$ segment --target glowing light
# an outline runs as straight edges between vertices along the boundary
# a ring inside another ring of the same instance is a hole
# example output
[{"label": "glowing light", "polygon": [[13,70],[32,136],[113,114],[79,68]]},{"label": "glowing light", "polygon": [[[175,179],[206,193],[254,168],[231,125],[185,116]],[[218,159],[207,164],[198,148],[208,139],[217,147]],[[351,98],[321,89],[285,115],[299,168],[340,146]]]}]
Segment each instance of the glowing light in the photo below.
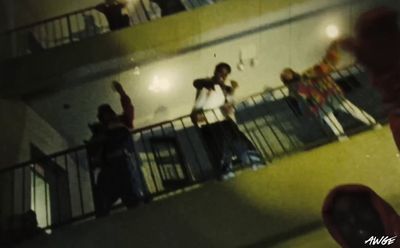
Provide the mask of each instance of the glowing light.
[{"label": "glowing light", "polygon": [[330,25],[326,27],[326,30],[325,30],[328,37],[334,39],[338,37],[339,35],[339,30],[337,26],[335,25]]},{"label": "glowing light", "polygon": [[169,90],[170,86],[170,84],[168,80],[166,79],[162,79],[157,76],[154,76],[152,83],[149,85],[148,89],[153,92],[157,93],[161,92],[165,92]]}]

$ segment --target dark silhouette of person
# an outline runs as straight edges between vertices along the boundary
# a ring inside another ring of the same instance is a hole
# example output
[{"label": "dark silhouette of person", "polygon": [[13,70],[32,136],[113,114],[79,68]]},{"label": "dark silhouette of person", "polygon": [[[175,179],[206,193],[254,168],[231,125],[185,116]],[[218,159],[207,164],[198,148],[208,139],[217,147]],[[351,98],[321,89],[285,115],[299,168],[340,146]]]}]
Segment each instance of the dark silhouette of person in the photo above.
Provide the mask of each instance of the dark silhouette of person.
[{"label": "dark silhouette of person", "polygon": [[138,205],[140,201],[148,197],[148,193],[141,170],[139,161],[136,157],[134,143],[130,130],[133,128],[134,108],[129,97],[124,90],[120,83],[113,81],[113,87],[120,96],[121,104],[124,112],[118,116],[109,104],[103,104],[98,107],[98,118],[102,127],[97,129],[98,133],[96,138],[93,142],[98,158],[98,166],[100,166],[100,172],[98,175],[94,190],[95,196],[96,216],[101,217],[109,214],[113,204],[120,198],[126,207],[132,208]]},{"label": "dark silhouette of person", "polygon": [[398,149],[400,150],[400,30],[398,22],[398,13],[386,7],[378,7],[363,13],[356,22],[355,29],[355,37],[348,38],[342,42],[342,46],[354,54],[357,59],[367,70],[371,78],[372,85],[376,87],[381,94],[384,105],[388,113],[389,121],[391,130]]},{"label": "dark silhouette of person", "polygon": [[125,10],[126,4],[118,2],[117,0],[106,0],[105,2],[96,6],[96,10],[100,11],[101,12],[105,15],[107,20],[109,24],[110,30],[117,30],[122,28],[127,27],[130,25],[130,21],[129,16],[125,13],[123,13],[124,8]]},{"label": "dark silhouette of person", "polygon": [[397,238],[400,233],[400,219],[394,209],[371,189],[363,185],[353,184],[338,186],[331,191],[325,199],[322,211],[323,219],[326,227],[331,235],[341,247],[348,248],[357,248],[368,247],[368,243],[375,239],[381,240],[382,237],[386,237],[386,242],[392,239],[393,244],[386,247],[400,247],[400,240]]},{"label": "dark silhouette of person", "polygon": [[18,244],[22,242],[33,238],[39,235],[45,235],[44,230],[38,226],[38,223],[36,214],[33,210],[29,210],[24,213],[13,215],[9,217],[7,222],[7,226],[5,230],[3,230],[3,237],[0,237],[0,243],[1,247],[13,247],[12,244]]},{"label": "dark silhouette of person", "polygon": [[174,14],[185,10],[185,6],[182,4],[180,0],[150,0],[155,3],[160,7],[162,16],[166,16]]}]

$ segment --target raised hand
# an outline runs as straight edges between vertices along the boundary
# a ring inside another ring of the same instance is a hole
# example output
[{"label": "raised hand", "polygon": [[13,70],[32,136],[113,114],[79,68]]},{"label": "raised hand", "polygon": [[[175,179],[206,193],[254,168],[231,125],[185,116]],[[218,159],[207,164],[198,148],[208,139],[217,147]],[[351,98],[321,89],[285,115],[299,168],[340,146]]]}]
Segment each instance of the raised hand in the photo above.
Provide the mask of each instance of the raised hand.
[{"label": "raised hand", "polygon": [[125,93],[123,88],[121,84],[117,81],[113,81],[112,84],[113,89],[120,94],[121,94]]},{"label": "raised hand", "polygon": [[239,85],[237,81],[233,80],[231,80],[231,84],[233,89],[235,89],[239,87]]}]

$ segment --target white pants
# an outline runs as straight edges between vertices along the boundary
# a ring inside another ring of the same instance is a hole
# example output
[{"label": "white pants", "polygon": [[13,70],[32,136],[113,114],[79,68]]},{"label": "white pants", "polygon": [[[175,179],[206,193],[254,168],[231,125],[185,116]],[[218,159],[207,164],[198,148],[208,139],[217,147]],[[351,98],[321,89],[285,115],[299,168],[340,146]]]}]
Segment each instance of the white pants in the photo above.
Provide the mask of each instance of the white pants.
[{"label": "white pants", "polygon": [[375,125],[376,121],[374,118],[364,111],[356,106],[344,97],[340,97],[336,96],[338,97],[333,97],[329,99],[327,103],[319,109],[319,115],[322,120],[327,124],[336,136],[341,136],[345,135],[343,128],[335,116],[333,112],[336,110],[346,113],[352,116],[367,125]]}]

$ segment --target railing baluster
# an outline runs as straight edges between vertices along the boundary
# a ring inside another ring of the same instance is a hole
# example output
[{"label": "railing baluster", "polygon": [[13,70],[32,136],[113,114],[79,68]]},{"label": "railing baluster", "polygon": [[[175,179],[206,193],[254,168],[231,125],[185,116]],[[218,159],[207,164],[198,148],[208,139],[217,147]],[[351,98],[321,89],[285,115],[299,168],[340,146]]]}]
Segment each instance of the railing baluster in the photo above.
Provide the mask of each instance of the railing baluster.
[{"label": "railing baluster", "polygon": [[[159,165],[156,160],[155,163],[156,161],[156,167],[160,174],[161,181],[163,188],[164,191],[165,189],[163,183],[163,179],[165,178],[167,174],[165,171],[165,170],[164,166],[159,166]],[[159,149],[156,147],[154,152],[158,155],[159,158],[161,158],[161,155]],[[154,128],[150,128],[150,132],[152,137],[155,137],[153,129]],[[164,178],[163,177],[164,175]]]},{"label": "railing baluster", "polygon": [[[279,119],[277,118],[275,114],[271,114],[272,118],[274,118],[275,122],[279,127],[282,131],[284,131],[286,136],[293,147],[296,148],[297,146],[292,139],[293,138],[289,136],[291,135],[286,134],[287,131],[281,123]],[[285,152],[288,152],[281,141],[280,140],[278,135],[273,131],[274,132],[276,137],[278,141],[284,148]],[[285,94],[282,89],[283,88],[279,89],[280,93],[285,97]],[[273,93],[272,92],[272,97],[274,100],[275,101],[277,100]],[[264,96],[262,95],[260,96],[263,98],[264,102],[266,102]],[[272,130],[272,127],[271,128]]]},{"label": "railing baluster", "polygon": [[74,42],[72,32],[71,20],[71,16],[69,14],[67,17],[67,24],[68,32],[68,36],[70,43],[73,43]]},{"label": "railing baluster", "polygon": [[155,3],[154,3],[151,1],[149,1],[150,7],[152,14],[153,17],[156,17],[157,16],[157,12],[154,7]]},{"label": "railing baluster", "polygon": [[144,3],[143,4],[143,0],[140,0],[140,3],[142,8],[145,15],[146,21],[150,21],[151,19],[147,11],[147,9]]},{"label": "railing baluster", "polygon": [[11,204],[11,211],[9,211],[13,214],[15,214],[15,204],[16,206],[15,201],[16,200],[15,193],[15,172],[18,170],[12,170],[11,172],[10,170],[11,176],[11,202],[10,200]]},{"label": "railing baluster", "polygon": [[195,6],[192,0],[188,0],[186,1],[190,4],[190,8],[195,9]]},{"label": "railing baluster", "polygon": [[[259,144],[260,144],[259,149],[261,149],[262,153],[263,153],[264,157],[270,161],[272,161],[272,159],[268,154],[264,148],[264,145],[263,147],[262,142],[260,142],[256,134],[255,136],[255,140],[256,138]],[[244,123],[242,124],[244,128],[246,133],[248,134],[250,139],[255,146],[258,147],[254,144],[258,143],[252,138],[253,137],[249,134],[251,133],[248,128],[246,124],[246,122],[242,122]],[[270,145],[268,141],[266,141],[266,144],[270,151],[272,156],[275,156],[275,153],[273,149]],[[234,109],[236,113],[237,111],[237,109],[234,105]]]},{"label": "railing baluster", "polygon": [[65,36],[64,30],[65,32],[64,27],[64,18],[62,18],[59,23],[60,25],[60,30],[61,40],[61,44],[64,45],[65,43],[65,38],[64,34]]},{"label": "railing baluster", "polygon": [[48,204],[49,206],[48,193],[48,184],[45,179],[44,177],[44,181],[45,195],[45,213],[46,223],[46,227],[49,227],[50,226],[49,219],[49,211]]},{"label": "railing baluster", "polygon": [[[182,166],[188,168],[190,172],[190,175],[193,182],[195,178],[194,179],[194,174],[191,167],[189,165],[187,166],[186,167],[184,163],[186,162],[185,156],[184,155],[186,154],[179,154],[185,157],[182,157]],[[178,137],[176,129],[175,131],[175,127],[172,120],[170,123],[174,136],[175,137],[176,137],[177,144],[179,145],[180,143]],[[179,147],[176,148],[179,149]]]},{"label": "railing baluster", "polygon": [[150,175],[153,181],[153,183],[157,194],[159,192],[159,188],[158,187],[157,182],[154,175],[152,163],[150,158],[148,154],[148,152],[143,136],[143,132],[141,131],[138,133],[140,134],[140,138],[139,138],[142,142],[143,147],[144,151],[144,153],[148,162],[150,171]]},{"label": "railing baluster", "polygon": [[[198,155],[191,139],[188,131],[184,123],[183,118],[181,118],[179,119],[182,124],[183,129],[185,133],[185,137],[187,138],[188,142],[190,145],[192,152],[194,152],[195,159],[199,169],[199,171],[202,177],[202,180],[206,179],[205,178],[205,174],[202,167],[202,163],[201,163]],[[196,128],[195,126],[194,128]]]},{"label": "railing baluster", "polygon": [[[274,127],[270,124],[265,115],[262,115],[265,125],[266,124],[273,134],[273,135],[280,145],[285,153],[289,153],[287,149],[279,137],[278,133],[275,131]],[[274,124],[278,125],[288,138],[289,140],[292,144],[295,148],[295,146],[291,139],[289,135],[286,134],[286,131],[281,124],[280,121],[276,120],[274,115],[270,115],[275,119],[275,123]],[[253,102],[255,106],[256,104],[256,102],[253,96],[252,95],[251,99]],[[264,98],[262,94],[261,97],[264,100]],[[264,103],[268,103],[265,101],[261,101]]]},{"label": "railing baluster", "polygon": [[[167,142],[167,146],[168,154],[172,160],[172,164],[173,162],[172,167],[174,172],[177,178],[179,175],[179,174],[176,168],[176,165],[175,156],[174,157],[171,151],[170,146]],[[166,138],[167,137],[165,133],[165,131],[163,125],[161,125],[161,130],[162,136]],[[176,156],[177,150],[175,154]]]},{"label": "railing baluster", "polygon": [[69,202],[69,207],[71,210],[71,218],[73,214],[72,209],[72,202],[73,198],[71,192],[70,175],[68,159],[68,155],[66,154],[64,154],[64,160],[65,170],[67,177],[68,196]]},{"label": "railing baluster", "polygon": [[[255,126],[257,131],[258,131],[262,138],[265,142],[267,145],[268,143],[268,139],[266,139],[266,138],[257,122],[256,116],[254,116],[254,113],[252,117],[251,116],[252,122],[253,122]],[[277,136],[275,132],[274,134],[275,138],[277,139],[279,144],[280,144],[284,151],[286,151],[286,149],[283,144],[280,140],[278,136],[278,134]],[[246,103],[244,100],[243,105],[245,107],[246,107]],[[251,112],[250,110],[249,112]]]},{"label": "railing baluster", "polygon": [[78,154],[76,150],[74,153],[74,155],[75,161],[77,173],[78,186],[80,201],[81,213],[83,214],[85,213],[84,206],[83,195],[81,181],[81,176],[80,172],[81,168],[80,163],[80,159]]},{"label": "railing baluster", "polygon": [[57,29],[56,22],[58,21],[56,20],[53,21],[49,23],[52,25],[53,34],[54,38],[53,37],[54,43],[54,47],[57,47],[58,45]]},{"label": "railing baluster", "polygon": [[26,189],[26,181],[25,168],[27,167],[23,167],[22,170],[22,209],[21,213],[24,213],[26,209],[26,196],[27,198]]},{"label": "railing baluster", "polygon": [[[52,191],[55,192],[56,202],[57,220],[58,221],[55,223],[51,223],[54,224],[58,224],[56,223],[62,221],[61,204],[61,197],[60,193],[59,176],[60,174],[57,170],[54,176],[55,178],[54,183],[56,187],[54,187],[56,188]],[[55,166],[59,169],[61,169],[57,162],[57,157],[54,157],[54,163],[53,165]],[[52,214],[54,214],[53,212]]]},{"label": "railing baluster", "polygon": [[31,172],[32,174],[32,185],[33,193],[32,191],[33,203],[33,209],[35,212],[37,208],[36,207],[36,172],[35,163],[34,165],[33,163]]}]

